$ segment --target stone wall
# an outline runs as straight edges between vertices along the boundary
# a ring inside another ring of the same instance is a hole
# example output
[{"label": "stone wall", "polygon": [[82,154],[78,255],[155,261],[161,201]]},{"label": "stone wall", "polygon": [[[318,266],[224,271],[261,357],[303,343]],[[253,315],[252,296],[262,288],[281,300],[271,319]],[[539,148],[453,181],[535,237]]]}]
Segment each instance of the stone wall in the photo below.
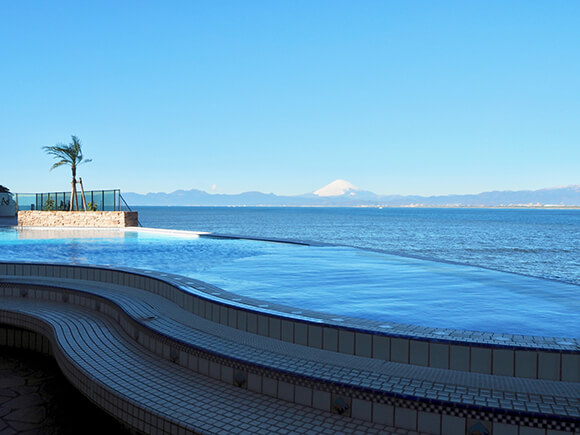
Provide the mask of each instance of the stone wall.
[{"label": "stone wall", "polygon": [[18,211],[18,226],[48,227],[125,227],[138,226],[138,212],[112,211],[45,211]]}]

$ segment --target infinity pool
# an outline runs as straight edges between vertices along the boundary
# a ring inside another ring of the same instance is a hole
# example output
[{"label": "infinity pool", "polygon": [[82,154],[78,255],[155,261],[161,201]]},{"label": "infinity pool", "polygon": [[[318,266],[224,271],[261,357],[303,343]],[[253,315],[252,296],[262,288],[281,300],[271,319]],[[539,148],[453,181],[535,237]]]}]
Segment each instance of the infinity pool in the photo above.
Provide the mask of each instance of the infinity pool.
[{"label": "infinity pool", "polygon": [[580,286],[488,270],[475,267],[409,258],[339,246],[308,246],[247,240],[207,238],[184,232],[176,233],[138,230],[0,229],[0,261],[30,261],[135,267],[179,274],[202,280],[237,294],[279,304],[344,316],[441,328],[546,336],[580,338]]}]

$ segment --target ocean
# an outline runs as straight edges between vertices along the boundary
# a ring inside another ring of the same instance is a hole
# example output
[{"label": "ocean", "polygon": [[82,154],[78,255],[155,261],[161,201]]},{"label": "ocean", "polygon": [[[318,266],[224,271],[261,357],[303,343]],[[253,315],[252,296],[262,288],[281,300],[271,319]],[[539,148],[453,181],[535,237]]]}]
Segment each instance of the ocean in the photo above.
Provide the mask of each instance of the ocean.
[{"label": "ocean", "polygon": [[580,285],[580,210],[538,209],[375,208],[250,207],[136,207],[142,226],[149,227],[210,232],[224,234],[302,240],[374,249],[398,255],[472,265],[502,271],[561,281]]}]

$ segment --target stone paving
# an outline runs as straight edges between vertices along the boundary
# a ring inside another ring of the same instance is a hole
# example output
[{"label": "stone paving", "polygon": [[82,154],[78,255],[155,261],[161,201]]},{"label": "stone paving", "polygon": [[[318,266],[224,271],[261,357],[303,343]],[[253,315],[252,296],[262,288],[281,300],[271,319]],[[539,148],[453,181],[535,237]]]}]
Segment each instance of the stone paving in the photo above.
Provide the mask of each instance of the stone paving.
[{"label": "stone paving", "polygon": [[77,434],[81,432],[87,433],[87,422],[94,433],[104,433],[108,432],[118,434],[129,433],[120,423],[91,403],[71,385],[61,373],[54,359],[35,352],[0,347],[0,434],[5,435],[20,434],[24,435],[41,434]]}]

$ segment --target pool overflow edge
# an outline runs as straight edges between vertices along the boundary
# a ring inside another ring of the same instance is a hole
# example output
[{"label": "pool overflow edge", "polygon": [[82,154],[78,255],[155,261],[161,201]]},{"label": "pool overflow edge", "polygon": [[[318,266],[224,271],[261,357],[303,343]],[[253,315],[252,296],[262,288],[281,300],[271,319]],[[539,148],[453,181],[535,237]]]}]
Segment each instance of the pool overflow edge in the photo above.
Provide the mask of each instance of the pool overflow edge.
[{"label": "pool overflow edge", "polygon": [[301,309],[298,315],[295,308],[240,296],[205,282],[179,275],[129,268],[22,262],[0,262],[0,284],[10,276],[59,277],[124,285],[158,294],[193,314],[214,322],[255,334],[287,342],[325,350],[406,364],[479,373],[548,380],[580,382],[580,339],[517,335],[425,327],[337,316]]}]

